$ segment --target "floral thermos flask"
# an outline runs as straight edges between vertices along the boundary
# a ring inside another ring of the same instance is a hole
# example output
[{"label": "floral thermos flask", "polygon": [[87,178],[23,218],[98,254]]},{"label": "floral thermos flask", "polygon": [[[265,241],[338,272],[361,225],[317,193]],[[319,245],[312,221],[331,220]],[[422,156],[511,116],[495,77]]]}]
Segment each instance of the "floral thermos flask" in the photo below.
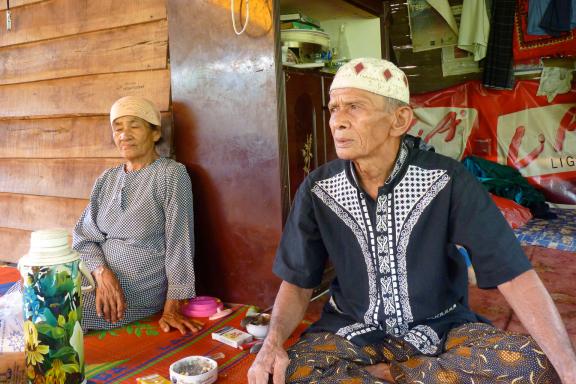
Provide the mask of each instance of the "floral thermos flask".
[{"label": "floral thermos flask", "polygon": [[[82,293],[94,289],[94,282],[91,275],[80,259],[79,254],[71,249],[68,243],[68,234],[66,230],[53,229],[36,231],[31,234],[31,242],[29,252],[19,260],[18,267],[23,278],[24,330],[27,375],[29,383],[73,384],[86,382],[84,374],[84,357],[83,334],[80,323],[82,314]],[[85,288],[81,285],[83,274],[90,285]]]}]

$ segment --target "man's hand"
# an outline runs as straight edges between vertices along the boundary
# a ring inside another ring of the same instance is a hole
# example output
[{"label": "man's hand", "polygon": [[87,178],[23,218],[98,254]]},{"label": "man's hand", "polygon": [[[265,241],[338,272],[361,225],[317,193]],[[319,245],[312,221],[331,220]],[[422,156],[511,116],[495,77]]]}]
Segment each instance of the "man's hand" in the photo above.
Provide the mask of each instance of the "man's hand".
[{"label": "man's hand", "polygon": [[249,384],[267,384],[272,374],[274,384],[284,384],[285,380],[286,370],[290,361],[286,352],[283,347],[283,343],[294,330],[303,317],[312,294],[312,289],[305,288],[301,288],[286,281],[283,281],[276,297],[269,327],[269,331],[261,349],[248,372]]},{"label": "man's hand", "polygon": [[171,328],[178,329],[182,335],[186,334],[189,330],[192,333],[197,333],[202,328],[200,324],[192,320],[183,315],[180,310],[180,300],[175,300],[167,299],[164,308],[162,316],[159,321],[160,328],[165,332],[169,332]]},{"label": "man's hand", "polygon": [[248,372],[249,384],[268,384],[270,375],[273,375],[273,384],[285,384],[285,379],[286,369],[289,364],[289,359],[287,354],[283,347],[272,341],[267,338],[264,343],[255,360]]},{"label": "man's hand", "polygon": [[97,315],[104,318],[107,321],[113,323],[123,319],[126,307],[126,304],[122,287],[121,286],[113,271],[107,267],[103,266],[97,269],[92,273],[96,281],[96,297],[95,302]]}]

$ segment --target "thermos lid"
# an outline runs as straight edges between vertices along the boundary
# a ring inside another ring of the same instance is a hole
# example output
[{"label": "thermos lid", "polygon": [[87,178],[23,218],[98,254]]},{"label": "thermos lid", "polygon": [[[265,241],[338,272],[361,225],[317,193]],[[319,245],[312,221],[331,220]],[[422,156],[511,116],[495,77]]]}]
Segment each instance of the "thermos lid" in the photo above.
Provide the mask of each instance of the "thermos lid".
[{"label": "thermos lid", "polygon": [[79,259],[79,254],[70,247],[68,241],[68,232],[64,229],[46,229],[32,232],[29,252],[20,260],[20,264],[30,266],[40,266],[60,264],[74,261]]}]

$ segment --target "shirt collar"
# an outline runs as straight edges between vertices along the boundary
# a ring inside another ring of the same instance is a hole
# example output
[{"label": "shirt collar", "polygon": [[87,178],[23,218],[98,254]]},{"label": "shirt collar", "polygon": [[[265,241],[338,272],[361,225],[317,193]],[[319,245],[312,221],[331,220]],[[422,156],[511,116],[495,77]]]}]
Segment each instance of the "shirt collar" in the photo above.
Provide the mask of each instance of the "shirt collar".
[{"label": "shirt collar", "polygon": [[[401,143],[400,148],[397,155],[394,167],[391,173],[387,179],[384,184],[385,186],[393,183],[397,178],[406,163],[408,157],[409,149],[404,139]],[[355,170],[354,165],[352,161],[348,161],[348,168],[346,173],[348,173],[353,185],[360,190],[360,185],[358,177]]]}]

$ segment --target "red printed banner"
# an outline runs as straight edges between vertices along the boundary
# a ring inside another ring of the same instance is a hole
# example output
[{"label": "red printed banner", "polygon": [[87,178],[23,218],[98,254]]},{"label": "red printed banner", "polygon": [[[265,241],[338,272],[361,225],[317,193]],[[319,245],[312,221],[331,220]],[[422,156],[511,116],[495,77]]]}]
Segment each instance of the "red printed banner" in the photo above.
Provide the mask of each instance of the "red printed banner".
[{"label": "red printed banner", "polygon": [[442,153],[453,158],[460,160],[464,154],[467,142],[474,126],[477,125],[477,110],[473,108],[451,107],[428,107],[426,108],[414,108],[415,118],[414,123],[409,132],[411,135],[422,137],[425,142],[442,149]]},{"label": "red printed banner", "polygon": [[548,103],[545,96],[535,96],[539,84],[534,81],[519,81],[513,90],[507,91],[488,90],[477,81],[472,81],[437,92],[413,96],[411,102],[417,116],[409,133],[421,137],[435,147],[437,152],[459,159],[471,154],[514,167],[534,185],[543,191],[550,202],[560,204],[576,206],[576,88],[567,94],[557,96],[553,103]]}]

